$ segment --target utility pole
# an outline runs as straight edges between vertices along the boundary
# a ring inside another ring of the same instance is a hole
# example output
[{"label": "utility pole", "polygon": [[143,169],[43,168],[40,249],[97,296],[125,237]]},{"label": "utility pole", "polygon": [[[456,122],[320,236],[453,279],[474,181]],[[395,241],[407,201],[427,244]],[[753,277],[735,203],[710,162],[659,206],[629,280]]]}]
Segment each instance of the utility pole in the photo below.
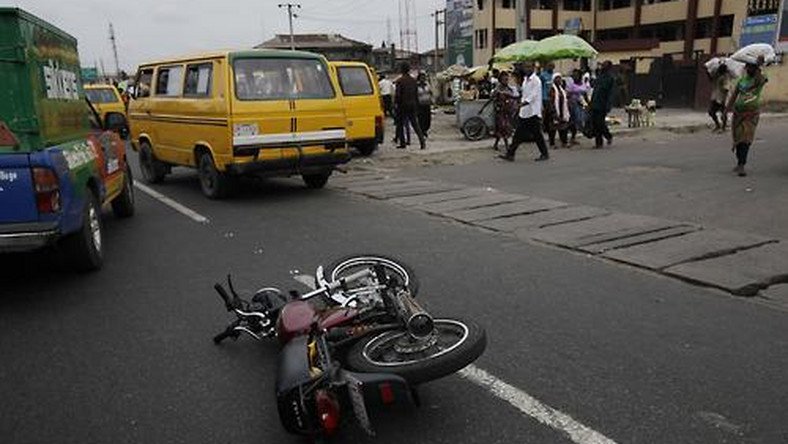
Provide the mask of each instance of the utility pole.
[{"label": "utility pole", "polygon": [[301,8],[301,4],[287,3],[282,4],[278,4],[278,8],[282,8],[286,7],[287,9],[289,20],[290,44],[291,50],[295,50],[294,34],[293,29],[293,18],[298,16],[293,13],[293,8]]},{"label": "utility pole", "polygon": [[110,21],[109,26],[109,31],[110,39],[113,51],[114,59],[116,70],[116,76],[119,76],[120,72],[119,63],[118,53],[117,51],[116,40],[112,23]]},{"label": "utility pole", "polygon": [[[440,68],[439,65],[439,49],[440,45],[439,40],[439,26],[444,24],[445,18],[446,9],[440,9],[431,14],[435,19],[435,45],[434,64],[435,72],[438,72]],[[444,16],[444,21],[439,20],[442,13]]]}]

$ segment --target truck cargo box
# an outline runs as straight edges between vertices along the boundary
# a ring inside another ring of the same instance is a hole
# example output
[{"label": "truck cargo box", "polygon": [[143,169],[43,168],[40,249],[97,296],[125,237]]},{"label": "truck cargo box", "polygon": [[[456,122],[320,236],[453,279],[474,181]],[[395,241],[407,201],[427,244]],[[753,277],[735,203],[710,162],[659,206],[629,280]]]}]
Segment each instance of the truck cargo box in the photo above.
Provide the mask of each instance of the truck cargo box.
[{"label": "truck cargo box", "polygon": [[20,153],[36,151],[85,136],[89,133],[88,109],[85,104],[76,39],[67,33],[22,10],[16,8],[0,7],[0,99],[0,153]]}]

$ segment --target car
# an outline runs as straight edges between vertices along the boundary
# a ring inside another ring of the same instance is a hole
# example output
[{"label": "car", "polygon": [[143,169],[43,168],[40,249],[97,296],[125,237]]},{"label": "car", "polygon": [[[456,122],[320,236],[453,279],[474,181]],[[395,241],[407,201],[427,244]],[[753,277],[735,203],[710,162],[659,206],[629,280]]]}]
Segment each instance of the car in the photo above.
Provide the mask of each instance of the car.
[{"label": "car", "polygon": [[119,128],[108,126],[85,98],[81,81],[76,39],[58,28],[20,9],[0,7],[0,47],[19,49],[7,54],[0,66],[0,84],[4,85],[3,99],[0,103],[0,253],[32,251],[51,246],[63,252],[67,261],[79,270],[96,270],[102,267],[105,247],[103,232],[102,208],[109,205],[118,217],[131,217],[135,213],[132,175],[126,160],[126,145],[118,133]]},{"label": "car", "polygon": [[378,146],[384,139],[384,115],[380,93],[376,76],[372,68],[362,62],[332,61],[331,65],[336,71],[348,121],[347,127],[348,143],[364,156],[368,156],[375,152]]},{"label": "car", "polygon": [[129,119],[134,147],[138,150],[143,179],[152,184],[161,182],[174,166],[197,168],[202,191],[207,197],[215,199],[227,196],[237,178],[245,176],[263,177],[300,175],[309,188],[323,188],[336,167],[350,160],[346,135],[346,114],[336,77],[323,56],[307,52],[270,50],[245,50],[205,53],[195,56],[166,59],[141,65],[137,71],[135,97],[129,105]]}]

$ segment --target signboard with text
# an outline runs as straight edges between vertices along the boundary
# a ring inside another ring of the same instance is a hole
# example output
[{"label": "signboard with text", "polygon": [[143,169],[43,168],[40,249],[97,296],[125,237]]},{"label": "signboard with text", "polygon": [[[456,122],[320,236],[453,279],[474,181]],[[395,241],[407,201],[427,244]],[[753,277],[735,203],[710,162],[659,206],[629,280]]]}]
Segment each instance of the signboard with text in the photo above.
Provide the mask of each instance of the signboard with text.
[{"label": "signboard with text", "polygon": [[744,20],[740,41],[740,47],[755,43],[766,43],[774,45],[777,37],[778,29],[778,14],[763,15],[748,17]]},{"label": "signboard with text", "polygon": [[467,66],[473,66],[473,0],[447,0],[446,7],[446,19],[447,61],[448,65],[455,64]]},{"label": "signboard with text", "polygon": [[778,47],[778,51],[784,52],[788,52],[788,1],[783,1],[782,12],[781,24],[779,36]]}]

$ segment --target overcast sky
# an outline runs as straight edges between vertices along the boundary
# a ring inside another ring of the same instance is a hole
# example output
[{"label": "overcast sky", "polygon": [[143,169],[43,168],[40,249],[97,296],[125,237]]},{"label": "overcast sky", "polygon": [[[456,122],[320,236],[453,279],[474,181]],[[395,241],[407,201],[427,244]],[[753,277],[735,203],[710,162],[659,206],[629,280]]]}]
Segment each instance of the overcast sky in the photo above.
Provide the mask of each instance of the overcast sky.
[{"label": "overcast sky", "polygon": [[[10,0],[11,4],[22,8],[67,31],[78,39],[80,55],[84,66],[92,66],[103,60],[107,72],[114,72],[114,63],[108,35],[109,22],[114,24],[121,68],[131,72],[142,62],[159,58],[216,49],[250,47],[270,38],[277,33],[288,34],[287,13],[276,6],[286,0],[136,0],[128,2],[108,0]],[[399,0],[289,0],[302,6],[294,23],[295,33],[339,33],[347,37],[372,43],[376,48],[387,36],[387,18],[391,19],[391,37],[399,45]],[[437,9],[445,7],[445,0],[414,0],[419,52],[434,48],[434,20],[429,14]]]}]

